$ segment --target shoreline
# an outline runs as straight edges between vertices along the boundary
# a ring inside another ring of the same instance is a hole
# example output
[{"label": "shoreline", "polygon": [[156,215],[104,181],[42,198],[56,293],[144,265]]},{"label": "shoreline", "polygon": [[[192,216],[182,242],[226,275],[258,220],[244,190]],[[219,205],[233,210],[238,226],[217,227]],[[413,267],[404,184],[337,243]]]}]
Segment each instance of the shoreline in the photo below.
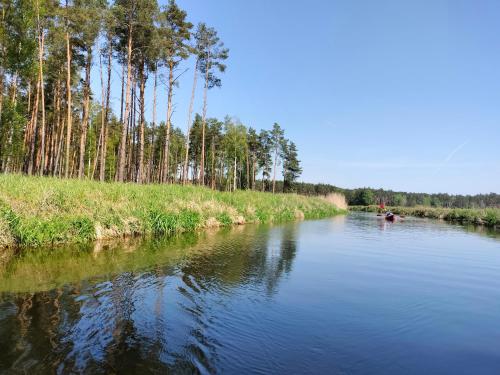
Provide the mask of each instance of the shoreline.
[{"label": "shoreline", "polygon": [[[444,208],[420,206],[412,207],[389,206],[385,208],[397,215],[403,215],[424,218],[438,219],[452,223],[467,224],[471,224],[496,229],[500,229],[500,209],[496,208],[474,209]],[[375,205],[371,205],[369,206],[349,206],[349,211],[366,212],[378,212],[379,207]]]},{"label": "shoreline", "polygon": [[88,243],[98,240],[108,240],[147,235],[169,236],[185,232],[204,231],[211,228],[236,226],[252,223],[279,223],[307,219],[318,219],[348,213],[322,198],[301,196],[294,194],[275,194],[244,190],[233,192],[217,192],[204,187],[173,185],[144,185],[117,183],[102,183],[94,181],[43,177],[30,177],[19,175],[0,175],[0,249],[52,246],[76,243]]}]

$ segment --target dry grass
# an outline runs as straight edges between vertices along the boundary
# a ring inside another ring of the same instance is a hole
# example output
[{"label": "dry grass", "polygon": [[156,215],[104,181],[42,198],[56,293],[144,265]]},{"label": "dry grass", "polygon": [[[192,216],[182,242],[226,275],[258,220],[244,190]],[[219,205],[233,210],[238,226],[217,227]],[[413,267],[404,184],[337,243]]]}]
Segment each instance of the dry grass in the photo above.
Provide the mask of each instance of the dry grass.
[{"label": "dry grass", "polygon": [[8,246],[12,244],[13,244],[14,240],[11,234],[9,229],[9,225],[7,221],[1,217],[0,218],[0,248]]},{"label": "dry grass", "polygon": [[328,202],[334,205],[339,209],[343,210],[347,210],[348,206],[346,199],[344,195],[340,193],[331,193],[327,195],[326,195],[324,199]]}]

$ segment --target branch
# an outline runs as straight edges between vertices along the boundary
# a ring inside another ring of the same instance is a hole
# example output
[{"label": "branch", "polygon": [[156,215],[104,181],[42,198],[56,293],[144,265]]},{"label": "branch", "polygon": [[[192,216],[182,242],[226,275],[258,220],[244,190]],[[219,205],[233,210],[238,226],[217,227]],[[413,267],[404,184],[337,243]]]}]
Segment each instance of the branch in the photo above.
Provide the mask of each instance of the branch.
[{"label": "branch", "polygon": [[183,72],[178,75],[173,81],[174,84],[183,74],[184,74],[190,69],[188,68],[186,68]]}]

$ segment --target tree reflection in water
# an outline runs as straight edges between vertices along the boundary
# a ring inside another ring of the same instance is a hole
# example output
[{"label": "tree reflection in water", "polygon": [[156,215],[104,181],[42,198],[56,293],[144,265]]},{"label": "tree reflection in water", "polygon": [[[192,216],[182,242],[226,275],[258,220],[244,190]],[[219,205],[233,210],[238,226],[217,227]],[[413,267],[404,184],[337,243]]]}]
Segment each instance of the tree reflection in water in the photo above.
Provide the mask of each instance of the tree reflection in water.
[{"label": "tree reflection in water", "polygon": [[252,291],[270,296],[277,290],[281,278],[291,271],[297,250],[295,237],[297,223],[280,227],[248,226],[227,230],[187,235],[171,239],[132,240],[124,244],[84,249],[55,249],[22,255],[8,263],[0,278],[0,371],[39,373],[47,372],[128,373],[162,372],[211,373],[216,371],[219,359],[218,352],[222,346],[220,326],[231,319],[231,305],[237,297]]}]

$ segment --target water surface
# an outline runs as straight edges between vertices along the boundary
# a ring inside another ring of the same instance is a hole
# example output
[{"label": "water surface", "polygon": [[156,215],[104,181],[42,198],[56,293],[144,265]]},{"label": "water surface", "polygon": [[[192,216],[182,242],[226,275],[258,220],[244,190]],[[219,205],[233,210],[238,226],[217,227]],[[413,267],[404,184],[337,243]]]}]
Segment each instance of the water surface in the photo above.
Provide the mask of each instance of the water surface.
[{"label": "water surface", "polygon": [[11,260],[0,273],[0,373],[245,373],[432,374],[500,374],[500,242],[494,233],[418,219],[392,224],[363,213],[320,221],[308,221],[277,226],[250,226],[160,240],[131,240],[123,243],[27,252]]}]

